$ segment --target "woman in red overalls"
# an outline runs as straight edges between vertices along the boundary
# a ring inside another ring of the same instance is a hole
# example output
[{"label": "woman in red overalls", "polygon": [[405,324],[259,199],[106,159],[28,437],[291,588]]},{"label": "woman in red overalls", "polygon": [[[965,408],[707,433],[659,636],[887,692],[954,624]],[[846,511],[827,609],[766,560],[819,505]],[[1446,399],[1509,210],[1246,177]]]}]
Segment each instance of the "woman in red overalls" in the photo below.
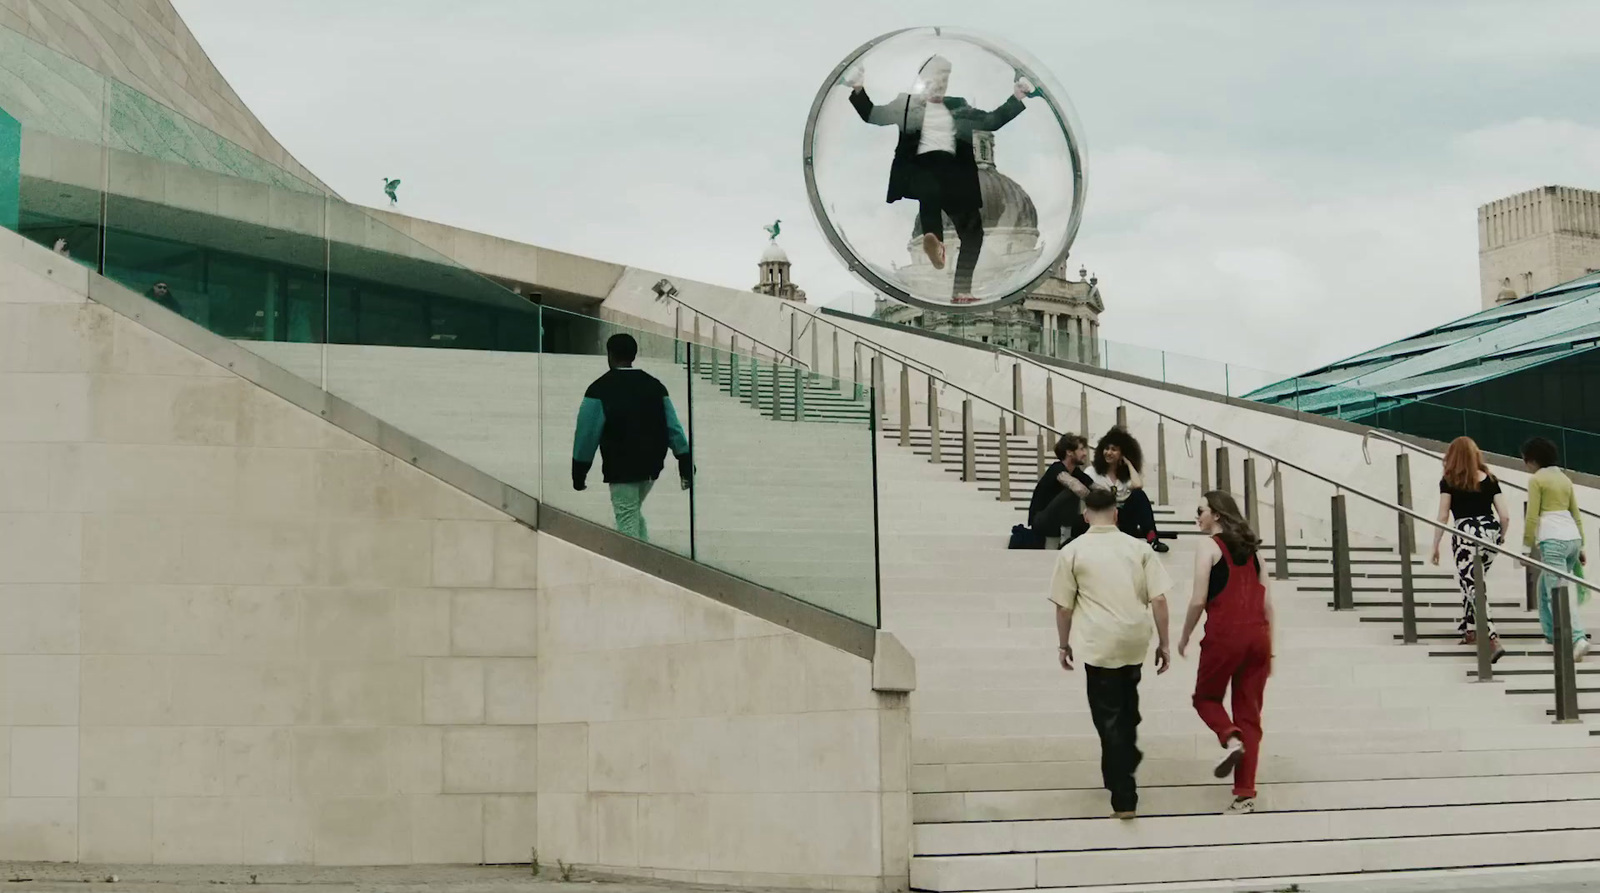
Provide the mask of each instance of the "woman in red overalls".
[{"label": "woman in red overalls", "polygon": [[[1214,770],[1218,778],[1234,775],[1234,799],[1225,814],[1245,814],[1255,811],[1255,778],[1262,735],[1261,714],[1266,683],[1271,671],[1273,613],[1257,551],[1261,541],[1244,520],[1233,497],[1219,490],[1206,493],[1197,511],[1197,526],[1211,537],[1200,544],[1196,555],[1193,592],[1178,650],[1181,657],[1203,613],[1207,615],[1193,702],[1201,719],[1215,732],[1224,751]],[[1232,718],[1221,701],[1232,684]]]}]

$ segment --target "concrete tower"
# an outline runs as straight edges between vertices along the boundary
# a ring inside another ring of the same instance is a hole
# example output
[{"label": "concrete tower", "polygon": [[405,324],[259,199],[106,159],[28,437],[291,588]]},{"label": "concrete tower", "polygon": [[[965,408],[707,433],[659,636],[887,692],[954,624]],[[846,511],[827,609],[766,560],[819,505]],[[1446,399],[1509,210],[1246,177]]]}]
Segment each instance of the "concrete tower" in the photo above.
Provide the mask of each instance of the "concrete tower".
[{"label": "concrete tower", "polygon": [[791,281],[791,264],[786,253],[774,240],[769,242],[758,263],[760,277],[757,285],[752,288],[754,292],[803,303],[806,299],[806,293]]},{"label": "concrete tower", "polygon": [[1600,270],[1600,192],[1557,186],[1545,186],[1485,204],[1478,209],[1480,288],[1483,306],[1487,308]]}]

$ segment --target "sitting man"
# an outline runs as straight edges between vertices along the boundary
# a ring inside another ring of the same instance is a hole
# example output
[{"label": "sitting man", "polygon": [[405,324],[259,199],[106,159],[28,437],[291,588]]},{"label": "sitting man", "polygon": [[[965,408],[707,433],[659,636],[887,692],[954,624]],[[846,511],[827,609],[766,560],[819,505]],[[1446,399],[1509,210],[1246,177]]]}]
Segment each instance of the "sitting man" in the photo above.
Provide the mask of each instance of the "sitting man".
[{"label": "sitting man", "polygon": [[1089,528],[1082,514],[1081,501],[1094,483],[1084,469],[1090,459],[1087,439],[1071,433],[1062,436],[1055,445],[1056,462],[1052,463],[1036,485],[1029,507],[1028,526],[1040,537],[1062,537],[1062,545]]}]

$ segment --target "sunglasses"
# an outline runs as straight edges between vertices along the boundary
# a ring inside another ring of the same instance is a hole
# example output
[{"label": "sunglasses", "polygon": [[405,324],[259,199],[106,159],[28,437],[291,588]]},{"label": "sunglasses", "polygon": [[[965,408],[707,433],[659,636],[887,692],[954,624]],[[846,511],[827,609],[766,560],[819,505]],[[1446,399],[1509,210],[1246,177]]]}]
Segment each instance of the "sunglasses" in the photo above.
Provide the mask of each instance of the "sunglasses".
[{"label": "sunglasses", "polygon": [[1199,518],[1205,513],[1206,509],[1205,507],[1197,507],[1196,512],[1196,517]]}]

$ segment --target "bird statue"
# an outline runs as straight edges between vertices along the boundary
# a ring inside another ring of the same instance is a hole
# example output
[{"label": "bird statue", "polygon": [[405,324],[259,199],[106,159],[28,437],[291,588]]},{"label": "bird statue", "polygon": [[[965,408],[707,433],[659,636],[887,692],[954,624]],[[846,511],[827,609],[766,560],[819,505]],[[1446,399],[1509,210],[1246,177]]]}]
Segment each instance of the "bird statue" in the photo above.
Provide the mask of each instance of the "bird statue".
[{"label": "bird statue", "polygon": [[398,179],[392,179],[385,177],[383,179],[385,192],[389,198],[392,208],[398,204],[397,191],[402,182]]},{"label": "bird statue", "polygon": [[770,225],[764,227],[764,231],[769,235],[769,239],[775,241],[780,232],[781,224],[781,220],[776,220]]}]

